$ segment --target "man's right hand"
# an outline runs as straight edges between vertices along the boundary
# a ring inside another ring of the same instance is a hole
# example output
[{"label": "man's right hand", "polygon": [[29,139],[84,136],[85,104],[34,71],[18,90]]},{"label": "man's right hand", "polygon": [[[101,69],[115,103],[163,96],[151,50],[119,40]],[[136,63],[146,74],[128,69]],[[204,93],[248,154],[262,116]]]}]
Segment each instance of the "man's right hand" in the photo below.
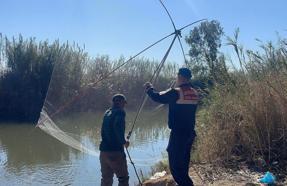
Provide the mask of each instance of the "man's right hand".
[{"label": "man's right hand", "polygon": [[129,140],[128,142],[127,140],[126,143],[124,145],[125,148],[128,148],[130,144]]}]

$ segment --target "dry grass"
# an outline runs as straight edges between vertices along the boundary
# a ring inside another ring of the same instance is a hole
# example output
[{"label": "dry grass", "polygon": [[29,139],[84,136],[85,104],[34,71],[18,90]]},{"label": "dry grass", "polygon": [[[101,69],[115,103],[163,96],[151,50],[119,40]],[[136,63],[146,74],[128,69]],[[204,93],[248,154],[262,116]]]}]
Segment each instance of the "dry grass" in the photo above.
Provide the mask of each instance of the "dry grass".
[{"label": "dry grass", "polygon": [[[235,70],[229,73],[230,79],[226,79],[224,83],[216,84],[212,89],[210,97],[204,100],[204,105],[199,113],[197,126],[198,138],[196,149],[195,158],[201,161],[213,162],[216,161],[227,161],[239,159],[253,165],[257,165],[262,168],[286,167],[287,151],[287,75],[287,46],[284,40],[280,40],[277,49],[270,43],[263,46],[264,52],[261,54],[250,51],[238,53],[239,59],[243,65],[240,70]],[[244,55],[248,56],[247,60]]]}]

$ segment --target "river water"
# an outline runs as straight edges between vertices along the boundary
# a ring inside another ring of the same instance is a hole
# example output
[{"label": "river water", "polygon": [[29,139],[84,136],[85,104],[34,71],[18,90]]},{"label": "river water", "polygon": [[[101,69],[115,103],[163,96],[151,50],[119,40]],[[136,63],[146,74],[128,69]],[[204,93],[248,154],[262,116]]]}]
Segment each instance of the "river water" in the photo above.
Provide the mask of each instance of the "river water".
[{"label": "river water", "polygon": [[[69,146],[64,144],[31,124],[13,124],[1,123],[0,128],[0,185],[96,185],[100,185],[100,170],[99,157],[84,153],[74,149]],[[149,112],[141,116],[132,135],[131,140],[130,153],[134,161],[139,174],[145,177],[149,175],[152,166],[166,155],[165,149],[167,144],[169,131],[166,125],[166,114],[163,110],[162,112]],[[90,149],[98,152],[98,146],[100,142],[100,131],[102,114],[86,113],[82,113],[71,116],[68,116],[55,123],[69,135],[80,141]],[[132,167],[129,162],[130,185],[136,185],[138,182]],[[126,133],[130,129],[133,117],[133,114],[127,113]],[[117,185],[117,181],[114,177],[114,185]]]}]

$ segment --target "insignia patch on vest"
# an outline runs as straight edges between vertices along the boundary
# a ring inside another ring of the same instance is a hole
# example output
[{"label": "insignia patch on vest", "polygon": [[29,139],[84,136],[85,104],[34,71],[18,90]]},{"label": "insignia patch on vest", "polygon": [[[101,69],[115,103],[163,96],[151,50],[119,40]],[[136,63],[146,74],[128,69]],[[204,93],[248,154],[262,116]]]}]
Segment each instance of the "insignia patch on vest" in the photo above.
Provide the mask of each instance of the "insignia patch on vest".
[{"label": "insignia patch on vest", "polygon": [[188,87],[183,87],[176,90],[179,91],[180,97],[177,101],[177,104],[197,104],[199,99],[197,91],[195,89]]},{"label": "insignia patch on vest", "polygon": [[190,88],[186,89],[187,90],[183,89],[182,94],[183,92],[183,99],[186,100],[198,100],[198,97],[194,89],[188,89]]}]

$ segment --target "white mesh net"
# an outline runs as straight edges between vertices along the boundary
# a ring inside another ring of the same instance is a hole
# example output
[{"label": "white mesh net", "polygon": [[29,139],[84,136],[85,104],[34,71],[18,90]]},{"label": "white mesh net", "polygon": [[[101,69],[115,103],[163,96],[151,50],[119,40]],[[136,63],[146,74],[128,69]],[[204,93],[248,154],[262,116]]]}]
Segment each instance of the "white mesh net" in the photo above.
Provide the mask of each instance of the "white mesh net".
[{"label": "white mesh net", "polygon": [[[130,130],[132,122],[144,95],[143,84],[150,79],[158,64],[157,62],[141,59],[134,60],[123,66],[108,77],[99,82],[98,80],[104,77],[124,62],[124,58],[117,61],[112,61],[106,56],[90,60],[82,50],[67,47],[57,51],[61,53],[55,63],[48,91],[40,117],[37,126],[48,134],[65,144],[84,153],[94,156],[99,156],[99,145],[101,138],[100,134],[103,115],[106,109],[110,108],[112,95],[116,93],[123,93],[127,97],[128,103],[126,110],[127,114],[126,123],[126,133]],[[134,132],[131,139],[131,154],[135,163],[138,165],[150,166],[162,158],[162,153],[165,149],[166,143],[166,137],[168,132],[166,124],[166,114],[163,106],[155,112],[153,111],[158,105],[150,101],[148,101],[136,124]],[[166,65],[160,74],[157,80],[161,82],[159,89],[163,89],[168,87],[176,71],[175,65]],[[136,149],[136,155],[133,155],[133,149]]]}]

